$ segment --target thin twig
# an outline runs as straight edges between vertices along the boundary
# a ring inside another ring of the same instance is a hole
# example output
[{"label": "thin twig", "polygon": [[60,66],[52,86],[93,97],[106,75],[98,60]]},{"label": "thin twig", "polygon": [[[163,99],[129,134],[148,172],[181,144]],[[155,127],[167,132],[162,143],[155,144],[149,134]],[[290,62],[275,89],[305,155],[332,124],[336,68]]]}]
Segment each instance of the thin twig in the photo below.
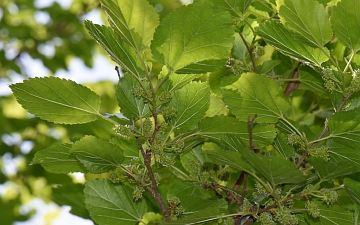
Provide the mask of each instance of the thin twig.
[{"label": "thin twig", "polygon": [[291,79],[293,80],[289,82],[284,92],[284,95],[287,97],[294,91],[297,89],[300,83],[301,82],[297,80],[299,77],[298,68],[301,64],[300,61],[294,71]]},{"label": "thin twig", "polygon": [[119,79],[120,81],[121,76],[119,67],[117,66],[115,66],[115,70],[117,73]]},{"label": "thin twig", "polygon": [[241,32],[239,32],[239,34],[247,49],[247,51],[248,51],[252,62],[253,68],[253,72],[257,73],[257,70],[255,60],[253,55],[252,50],[245,39]]},{"label": "thin twig", "polygon": [[249,145],[251,150],[254,150],[255,153],[259,152],[257,151],[259,150],[255,149],[255,144],[253,142],[253,124],[256,118],[257,118],[257,114],[256,113],[250,121],[250,116],[248,117],[248,121],[249,137]]},{"label": "thin twig", "polygon": [[161,209],[166,221],[169,221],[170,219],[170,212],[165,205],[161,197],[160,193],[158,189],[156,180],[151,167],[151,154],[150,150],[146,150],[146,153],[142,145],[140,139],[137,137],[136,136],[137,143],[143,157],[144,158],[144,162],[148,172],[152,185],[152,189],[146,188],[146,189],[150,191],[153,197],[158,203]]},{"label": "thin twig", "polygon": [[225,191],[228,196],[232,196],[232,200],[233,198],[237,204],[240,205],[241,205],[241,200],[237,195],[237,193],[233,190],[229,188],[216,183],[212,183],[212,187],[216,192],[216,189],[220,189],[224,191]]}]

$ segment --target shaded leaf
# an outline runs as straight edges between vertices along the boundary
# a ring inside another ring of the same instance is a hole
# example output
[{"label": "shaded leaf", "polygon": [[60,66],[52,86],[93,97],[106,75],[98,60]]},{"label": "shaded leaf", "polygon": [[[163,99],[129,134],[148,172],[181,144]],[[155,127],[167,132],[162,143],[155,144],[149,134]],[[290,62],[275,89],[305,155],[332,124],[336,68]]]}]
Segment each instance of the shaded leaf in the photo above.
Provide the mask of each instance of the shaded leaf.
[{"label": "shaded leaf", "polygon": [[175,91],[173,97],[167,106],[177,109],[176,117],[168,121],[169,125],[175,128],[180,132],[191,130],[196,128],[198,121],[205,116],[207,110],[208,110],[210,99],[210,89],[206,83],[196,82],[190,82],[179,90]]},{"label": "shaded leaf", "polygon": [[256,122],[261,123],[276,123],[279,119],[284,117],[284,113],[290,108],[290,102],[283,94],[282,88],[277,84],[275,80],[257,74],[247,73],[241,75],[240,79],[230,86],[232,88],[237,90],[224,90],[223,92],[224,100],[228,107],[231,113],[235,115],[241,121],[247,122],[249,116],[251,117],[257,114]]},{"label": "shaded leaf", "polygon": [[230,11],[231,15],[235,17],[242,18],[245,13],[251,4],[252,2],[252,0],[217,0],[219,1],[214,1],[217,7],[225,8],[226,10]]},{"label": "shaded leaf", "polygon": [[358,149],[359,148],[355,148],[338,143],[333,140],[328,140],[327,145],[329,149],[330,157],[332,160],[341,161],[347,161],[348,163],[349,164],[357,166],[358,170],[360,167],[360,153]]},{"label": "shaded leaf", "polygon": [[277,136],[274,141],[274,146],[275,148],[284,158],[289,159],[294,155],[294,148],[287,144],[286,140],[280,136]]},{"label": "shaded leaf", "polygon": [[58,145],[53,145],[43,150],[36,152],[31,164],[40,164],[48,171],[54,173],[63,173],[65,174],[73,172],[87,172],[75,156],[70,153],[72,145],[70,144],[56,144]]},{"label": "shaded leaf", "polygon": [[248,163],[243,160],[240,153],[235,151],[225,151],[219,146],[213,143],[205,143],[203,146],[203,152],[215,163],[221,165],[227,165],[233,168],[241,171],[245,171],[250,173],[254,173],[254,169]]},{"label": "shaded leaf", "polygon": [[123,152],[118,146],[102,140],[98,139],[93,136],[84,136],[81,140],[74,143],[72,147],[71,151],[76,157],[84,166],[87,170],[93,173],[99,174],[100,173],[108,172],[115,169],[120,166],[124,158]]},{"label": "shaded leaf", "polygon": [[84,191],[85,195],[85,200],[86,208],[89,210],[91,218],[98,224],[107,225],[119,224],[126,225],[133,225],[140,222],[142,217],[147,212],[147,208],[146,204],[144,200],[134,201],[133,198],[131,189],[125,186],[119,185],[113,185],[110,181],[102,179],[103,180],[93,180],[86,183]]},{"label": "shaded leaf", "polygon": [[231,18],[229,14],[226,10],[215,7],[205,1],[198,1],[194,3],[174,11],[162,20],[160,26],[156,29],[151,47],[154,59],[165,65],[171,70],[180,73],[202,73],[212,71],[217,67],[224,64],[229,56],[232,46],[234,32],[231,26]]},{"label": "shaded leaf", "polygon": [[[306,64],[311,63],[321,68],[322,63],[327,61],[328,59],[327,55],[322,51],[320,49],[311,47],[303,44],[296,40],[291,32],[284,28],[282,24],[274,22],[267,22],[261,24],[256,30],[257,34],[261,36],[266,42],[275,48],[282,53],[297,60],[305,63]],[[326,49],[328,55],[330,54]]]},{"label": "shaded leaf", "polygon": [[342,112],[334,115],[329,119],[327,124],[330,130],[330,134],[333,139],[337,142],[343,145],[347,146],[351,148],[355,147],[359,149],[360,147],[360,115],[357,110],[352,110],[350,111]]},{"label": "shaded leaf", "polygon": [[[199,124],[198,134],[205,137],[214,139],[219,141],[221,136],[228,134],[232,134],[238,136],[245,144],[249,145],[249,132],[247,123],[239,121],[235,118],[223,116],[214,116],[216,117],[206,118],[202,119]],[[276,130],[274,124],[255,124],[253,128],[253,141],[257,148],[271,144],[276,135]]]},{"label": "shaded leaf", "polygon": [[354,224],[353,213],[348,211],[336,204],[328,207],[328,206],[319,203],[318,205],[320,212],[320,219],[318,220],[313,220],[313,218],[310,218],[306,221],[310,224],[319,225],[347,225]]},{"label": "shaded leaf", "polygon": [[41,78],[30,78],[21,83],[14,84],[10,86],[18,102],[29,112],[42,119],[57,123],[72,124],[87,123],[96,120],[99,114],[100,104],[100,97],[86,87],[76,83],[70,80],[62,79],[55,77],[45,77]]},{"label": "shaded leaf", "polygon": [[306,42],[311,44],[316,47],[321,47],[331,40],[333,34],[332,33],[331,22],[330,24],[329,16],[323,5],[318,2],[314,0],[307,0],[305,5],[303,0],[277,0],[277,7],[279,14],[280,20],[284,25],[287,28],[297,33],[301,38],[301,40],[305,40]]},{"label": "shaded leaf", "polygon": [[352,180],[348,178],[344,178],[343,183],[344,181],[345,189],[346,191],[353,200],[359,205],[360,205],[360,183],[356,181]]},{"label": "shaded leaf", "polygon": [[139,85],[138,81],[128,73],[125,73],[123,77],[120,79],[116,88],[116,99],[120,108],[121,113],[126,117],[129,119],[135,120],[136,121],[137,119],[146,117],[150,115],[150,110],[148,104],[145,104],[144,99],[141,99],[133,95],[132,92],[134,87],[138,87]]},{"label": "shaded leaf", "polygon": [[247,161],[261,174],[274,186],[275,185],[287,183],[299,183],[305,180],[305,176],[296,168],[294,164],[287,160],[283,157],[278,155],[271,155],[269,156],[257,154],[247,149],[242,149],[240,153],[242,154],[243,158]]},{"label": "shaded leaf", "polygon": [[329,93],[325,90],[323,78],[321,78],[322,75],[313,70],[308,67],[300,67],[298,71],[299,75],[300,87],[298,87],[305,90],[309,90],[315,93],[316,94],[322,95],[326,95]]},{"label": "shaded leaf", "polygon": [[141,64],[137,57],[135,50],[133,49],[125,42],[109,27],[98,25],[93,23],[89,21],[85,21],[84,23],[91,36],[98,42],[109,55],[112,60],[120,66],[123,71],[128,72],[135,76],[139,77],[143,76],[144,72],[141,68]]},{"label": "shaded leaf", "polygon": [[159,16],[153,6],[150,5],[148,1],[144,0],[123,1],[121,0],[100,0],[102,8],[106,13],[110,24],[119,35],[131,46],[138,51],[142,50],[143,46],[148,46],[151,41],[156,28],[159,23]]},{"label": "shaded leaf", "polygon": [[343,0],[337,4],[332,10],[331,22],[333,27],[334,32],[337,37],[342,44],[352,49],[356,52],[360,49],[360,2],[356,0]]},{"label": "shaded leaf", "polygon": [[338,161],[332,160],[328,162],[322,159],[309,157],[308,160],[313,167],[314,167],[316,172],[320,178],[321,179],[325,181],[331,180],[337,177],[355,173],[360,170],[360,168],[355,165],[344,160],[342,161]]}]

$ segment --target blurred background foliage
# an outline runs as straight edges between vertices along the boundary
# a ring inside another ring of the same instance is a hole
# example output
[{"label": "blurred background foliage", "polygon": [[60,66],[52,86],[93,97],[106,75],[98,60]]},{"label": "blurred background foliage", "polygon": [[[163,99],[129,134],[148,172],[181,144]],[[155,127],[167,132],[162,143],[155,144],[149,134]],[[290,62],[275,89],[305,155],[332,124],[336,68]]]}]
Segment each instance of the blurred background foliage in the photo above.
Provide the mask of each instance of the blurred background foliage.
[{"label": "blurred background foliage", "polygon": [[[81,180],[77,180],[71,175],[57,175],[47,173],[40,165],[31,165],[31,161],[36,151],[41,150],[55,143],[67,143],[79,137],[86,135],[94,135],[106,139],[110,138],[113,134],[111,125],[104,121],[96,121],[90,124],[70,126],[62,126],[40,120],[27,113],[16,102],[14,96],[0,96],[0,189],[0,199],[1,225],[21,224],[15,222],[28,220],[37,213],[31,203],[35,199],[40,199],[46,203],[54,202],[60,205],[68,205],[72,207],[71,213],[89,219],[88,213],[81,203],[83,197]],[[83,26],[83,19],[90,13],[96,12],[100,14],[100,18],[104,18],[101,12],[98,0],[72,0],[67,8],[60,4],[62,0],[0,0],[0,81],[11,83],[13,76],[21,76],[23,80],[29,77],[26,57],[41,61],[45,68],[50,71],[50,75],[54,75],[59,69],[67,69],[72,58],[80,58],[86,66],[92,67],[94,55],[103,53],[94,41],[89,36]],[[102,112],[115,113],[119,110],[115,100],[115,93],[114,84],[108,80],[86,85],[102,97]],[[182,4],[179,0],[150,0],[162,18]],[[53,219],[57,217],[58,213],[46,216],[46,224],[52,224]],[[68,189],[68,195],[64,196],[58,191],[63,188]],[[92,177],[89,173],[85,177]]]}]

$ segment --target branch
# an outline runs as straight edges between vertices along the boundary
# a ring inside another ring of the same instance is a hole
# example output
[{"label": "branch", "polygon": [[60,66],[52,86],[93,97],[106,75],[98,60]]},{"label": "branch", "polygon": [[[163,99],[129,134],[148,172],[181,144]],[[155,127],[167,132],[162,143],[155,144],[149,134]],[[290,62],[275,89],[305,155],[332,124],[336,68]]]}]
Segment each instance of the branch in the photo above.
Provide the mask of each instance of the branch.
[{"label": "branch", "polygon": [[150,191],[153,197],[158,203],[164,216],[166,221],[170,221],[170,212],[166,207],[161,197],[160,193],[158,189],[156,180],[151,167],[151,154],[150,150],[146,150],[146,153],[143,147],[139,138],[140,137],[135,137],[137,141],[138,146],[144,159],[144,162],[146,167],[152,184],[152,188],[146,187],[147,190]]},{"label": "branch", "polygon": [[120,72],[120,68],[117,66],[115,66],[115,70],[117,73],[119,79],[120,81],[121,76]]},{"label": "branch", "polygon": [[224,191],[225,191],[228,196],[231,196],[232,200],[233,198],[238,205],[239,205],[243,204],[241,203],[241,199],[237,196],[237,193],[233,190],[227,187],[220,185],[216,183],[212,183],[212,187],[215,191],[216,193],[216,189],[220,189]]},{"label": "branch", "polygon": [[284,93],[284,94],[287,98],[291,93],[297,89],[300,83],[300,82],[301,81],[295,80],[299,78],[298,69],[299,65],[301,65],[300,61],[295,69],[291,79],[293,79],[293,81],[290,81],[285,90]]},{"label": "branch", "polygon": [[256,118],[257,118],[257,114],[255,114],[252,119],[253,120],[250,120],[250,116],[248,117],[248,121],[249,137],[249,145],[251,150],[254,150],[255,153],[258,153],[258,149],[255,149],[255,144],[253,142],[253,124]]},{"label": "branch", "polygon": [[252,51],[252,50],[245,39],[241,32],[239,32],[239,34],[247,49],[247,50],[249,53],[253,67],[253,70],[256,74],[257,72],[257,70],[254,57]]},{"label": "branch", "polygon": [[[321,133],[317,138],[315,142],[310,146],[309,150],[313,149],[321,138],[330,130],[328,126],[326,125],[324,129]],[[348,100],[353,94],[353,92],[352,92],[347,95],[348,96],[343,96],[342,101],[336,110],[335,114],[336,113],[340,112],[345,104]],[[308,155],[309,157],[309,155],[308,151],[305,151],[304,153],[298,162],[297,161],[296,167],[298,168],[302,165],[305,160]]]}]

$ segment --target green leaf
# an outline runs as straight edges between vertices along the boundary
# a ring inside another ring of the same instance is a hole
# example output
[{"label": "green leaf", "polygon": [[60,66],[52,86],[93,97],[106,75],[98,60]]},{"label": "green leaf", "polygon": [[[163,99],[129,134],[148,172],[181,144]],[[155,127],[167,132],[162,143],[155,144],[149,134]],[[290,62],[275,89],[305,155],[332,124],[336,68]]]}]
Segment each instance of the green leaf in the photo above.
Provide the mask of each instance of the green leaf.
[{"label": "green leaf", "polygon": [[206,1],[198,1],[190,5],[182,7],[174,11],[162,20],[160,26],[156,29],[151,47],[154,59],[168,67],[172,71],[178,71],[178,73],[202,73],[212,71],[220,65],[224,65],[230,54],[232,46],[234,32],[231,26],[231,18],[228,12],[224,9],[214,7]]},{"label": "green leaf", "polygon": [[360,205],[360,183],[356,181],[352,180],[348,178],[344,178],[343,183],[344,181],[345,189],[346,191],[353,200],[359,205]]},{"label": "green leaf", "polygon": [[122,114],[129,119],[136,120],[146,117],[150,115],[150,110],[148,104],[145,104],[144,99],[140,99],[134,96],[132,93],[133,88],[139,86],[138,82],[134,77],[127,73],[125,73],[123,77],[120,79],[116,88],[116,98]]},{"label": "green leaf", "polygon": [[294,156],[294,148],[288,145],[286,141],[281,136],[277,136],[275,140],[274,141],[274,146],[275,148],[284,158],[289,159],[293,156]]},{"label": "green leaf", "polygon": [[109,55],[112,60],[119,65],[120,65],[122,70],[126,72],[126,71],[137,77],[143,77],[144,72],[141,68],[141,63],[138,59],[135,50],[133,49],[124,41],[109,27],[94,24],[90,21],[85,21],[84,23],[91,36],[96,40]]},{"label": "green leaf", "polygon": [[308,43],[311,43],[311,45],[317,47],[321,47],[331,40],[333,34],[332,33],[331,22],[330,24],[329,16],[323,5],[318,2],[314,0],[307,0],[305,5],[303,0],[277,0],[277,7],[279,14],[280,20],[284,25],[287,28],[293,31]]},{"label": "green leaf", "polygon": [[48,171],[54,173],[61,173],[65,174],[73,172],[87,172],[75,156],[70,153],[71,148],[72,144],[56,144],[58,145],[53,145],[43,150],[36,152],[31,164],[40,164]]},{"label": "green leaf", "polygon": [[334,32],[340,42],[344,45],[348,47],[356,52],[360,49],[360,5],[359,1],[355,0],[343,0],[337,4],[332,10],[331,22],[333,27]]},{"label": "green leaf", "polygon": [[70,213],[79,216],[83,218],[89,218],[90,220],[90,216],[88,211],[85,207],[84,200],[85,200],[83,191],[84,189],[84,185],[82,184],[70,184],[72,185],[59,186],[55,188],[51,189],[53,190],[52,195],[54,202],[61,206],[63,205],[67,205],[71,207],[71,209]]},{"label": "green leaf", "polygon": [[220,115],[227,115],[228,111],[228,110],[225,104],[221,98],[214,94],[211,94],[210,99],[210,103],[209,108],[206,113],[206,117],[212,117]]},{"label": "green leaf", "polygon": [[345,160],[341,161],[338,161],[332,160],[328,162],[322,159],[310,157],[308,160],[313,167],[314,167],[316,172],[320,178],[324,181],[328,181],[338,177],[350,174],[355,173],[359,171],[359,167]]},{"label": "green leaf", "polygon": [[[217,140],[220,140],[221,136],[228,134],[232,134],[238,136],[245,144],[249,145],[249,134],[248,127],[247,123],[239,121],[235,118],[222,116],[216,116],[209,118],[205,118],[199,122],[198,136],[199,135]],[[276,136],[276,130],[274,124],[255,124],[253,128],[253,141],[257,148],[271,144]]]},{"label": "green leaf", "polygon": [[153,6],[150,5],[148,1],[144,0],[123,1],[121,0],[101,0],[101,5],[107,16],[110,24],[119,35],[131,46],[136,50],[141,52],[143,47],[149,45],[153,37],[155,30],[159,23],[159,16]]},{"label": "green leaf", "polygon": [[300,67],[298,71],[299,75],[300,86],[299,88],[306,90],[310,90],[316,94],[323,95],[323,96],[328,94],[324,87],[324,82],[322,78],[321,77],[322,75],[317,72],[309,67]]},{"label": "green leaf", "polygon": [[76,157],[84,166],[86,169],[92,173],[96,173],[97,174],[107,172],[114,170],[119,167],[124,159],[123,151],[118,146],[102,140],[98,139],[93,136],[85,136],[79,141],[75,142],[72,147],[71,151]]},{"label": "green leaf", "polygon": [[220,165],[227,165],[233,168],[241,171],[245,171],[250,173],[254,173],[254,169],[248,163],[243,160],[240,153],[235,151],[225,151],[219,146],[213,143],[205,143],[203,146],[203,151],[211,160],[213,162]]},{"label": "green leaf", "polygon": [[329,119],[327,124],[330,130],[330,136],[337,142],[349,147],[354,148],[360,149],[360,138],[359,140],[360,132],[360,113],[356,110],[352,110],[338,113],[334,115]]},{"label": "green leaf", "polygon": [[214,1],[214,4],[218,7],[224,8],[230,12],[232,16],[239,18],[243,18],[243,16],[251,4],[252,2],[252,0],[217,0],[219,1]]},{"label": "green leaf", "polygon": [[105,225],[121,224],[122,225],[133,225],[139,223],[147,211],[147,207],[145,201],[142,199],[138,201],[134,202],[132,195],[132,190],[126,186],[118,185],[113,185],[110,181],[102,179],[103,180],[93,180],[86,183],[84,191],[85,195],[85,200],[86,208],[89,210],[91,218],[98,224]]},{"label": "green leaf", "polygon": [[329,149],[330,157],[332,160],[341,161],[347,161],[349,164],[357,166],[358,170],[360,167],[360,153],[358,149],[359,148],[356,148],[341,144],[332,140],[330,140],[326,143]]},{"label": "green leaf", "polygon": [[124,151],[124,156],[125,158],[123,163],[126,164],[126,163],[130,163],[132,158],[138,158],[140,153],[139,150],[135,137],[131,137],[130,139],[126,139],[122,137],[115,137],[111,139],[110,138],[109,143],[117,145],[121,149]]},{"label": "green leaf", "polygon": [[336,204],[328,207],[328,206],[319,203],[318,205],[320,212],[320,218],[319,220],[315,220],[311,217],[312,218],[308,217],[307,222],[312,225],[347,225],[354,224],[353,213],[348,211]]},{"label": "green leaf", "polygon": [[185,170],[187,170],[190,174],[193,173],[197,173],[197,170],[193,168],[195,168],[201,166],[206,160],[205,156],[202,152],[201,150],[201,146],[200,145],[194,148],[190,151],[184,154],[180,155],[180,159],[181,163]]},{"label": "green leaf", "polygon": [[[319,48],[315,48],[305,45],[294,38],[291,32],[284,28],[282,24],[274,22],[267,22],[261,24],[256,30],[257,34],[263,38],[267,43],[271,45],[279,51],[284,54],[292,58],[305,63],[306,64],[311,63],[317,66],[317,67],[321,67],[322,63],[327,61],[328,59],[327,55]],[[325,51],[330,54],[325,48],[324,52]]]},{"label": "green leaf", "polygon": [[287,160],[283,156],[277,155],[271,155],[269,156],[265,155],[257,154],[252,151],[248,149],[241,149],[240,153],[242,154],[243,158],[247,161],[261,174],[274,186],[279,184],[292,183],[299,183],[305,180],[305,176],[296,168],[294,164]]},{"label": "green leaf", "polygon": [[256,114],[257,115],[256,122],[261,123],[276,123],[279,119],[284,117],[285,112],[289,109],[290,105],[289,100],[284,96],[282,88],[277,84],[275,80],[257,74],[247,73],[241,75],[240,79],[230,86],[235,89],[236,87],[237,91],[229,90],[224,90],[223,94],[225,103],[227,104],[230,111],[233,114],[241,121],[247,122],[249,116],[252,117]]},{"label": "green leaf", "polygon": [[224,218],[223,214],[225,213],[227,207],[227,203],[224,201],[217,201],[220,203],[215,206],[199,209],[201,210],[192,213],[188,215],[184,216],[181,219],[168,222],[164,222],[160,224],[163,225],[182,225],[187,224],[185,225],[200,224],[205,224],[210,221],[216,220],[219,218]]},{"label": "green leaf", "polygon": [[43,78],[31,78],[26,80],[22,83],[12,84],[10,87],[18,102],[29,112],[42,119],[57,123],[68,124],[72,124],[87,123],[96,120],[99,114],[100,104],[100,97],[86,87],[69,80],[62,79],[55,77],[45,77]]},{"label": "green leaf", "polygon": [[210,99],[210,89],[206,83],[198,82],[190,82],[179,90],[175,91],[173,97],[167,106],[177,109],[177,114],[175,118],[171,119],[168,123],[179,132],[188,131],[196,128],[198,121],[205,116],[207,110],[208,110]]}]

